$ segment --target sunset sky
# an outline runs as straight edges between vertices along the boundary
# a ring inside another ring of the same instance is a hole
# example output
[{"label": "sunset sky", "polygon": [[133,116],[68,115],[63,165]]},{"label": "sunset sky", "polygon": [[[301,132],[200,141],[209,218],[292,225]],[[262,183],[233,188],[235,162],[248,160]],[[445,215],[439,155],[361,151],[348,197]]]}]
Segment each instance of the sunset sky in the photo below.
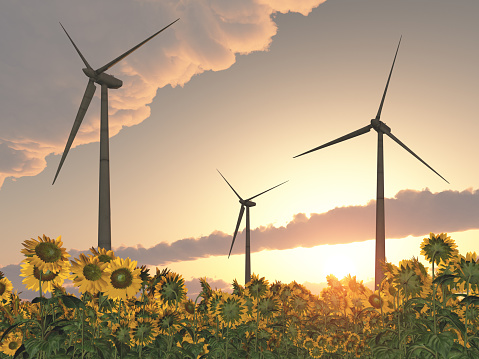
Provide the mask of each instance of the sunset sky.
[{"label": "sunset sky", "polygon": [[400,35],[402,39],[381,117],[395,136],[451,183],[447,183],[390,139],[384,136],[386,258],[394,263],[420,255],[420,242],[431,233],[447,232],[456,242],[461,253],[478,250],[479,228],[478,62],[479,4],[476,0],[327,0],[186,0],[24,1],[5,0],[0,7],[0,231],[1,240],[0,267],[25,299],[35,296],[21,285],[20,269],[22,241],[44,235],[61,238],[73,259],[97,244],[100,96],[98,89],[57,180],[51,185],[87,83],[83,63],[58,23],[62,23],[92,67],[99,68],[171,22],[179,21],[106,72],[122,80],[123,88],[109,91],[111,216],[112,248],[118,256],[137,260],[139,265],[170,269],[183,275],[191,295],[198,291],[199,277],[206,277],[213,287],[228,289],[235,278],[244,285],[244,218],[230,258],[228,254],[240,207],[238,199],[218,173],[217,168],[243,198],[249,198],[284,181],[290,181],[255,199],[257,205],[251,209],[251,270],[270,281],[299,282],[318,293],[331,272],[341,278],[349,272],[372,288],[374,281],[374,255],[377,142],[375,131],[295,159],[299,154],[365,126],[376,116]]}]

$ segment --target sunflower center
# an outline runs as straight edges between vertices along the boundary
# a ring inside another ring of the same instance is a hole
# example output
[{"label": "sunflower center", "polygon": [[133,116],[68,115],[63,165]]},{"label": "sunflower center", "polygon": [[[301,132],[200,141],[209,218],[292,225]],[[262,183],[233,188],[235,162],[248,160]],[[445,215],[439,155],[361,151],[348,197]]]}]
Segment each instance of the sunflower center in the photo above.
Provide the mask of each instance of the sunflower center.
[{"label": "sunflower center", "polygon": [[13,350],[17,348],[18,347],[18,343],[15,341],[11,341],[8,346],[10,350]]},{"label": "sunflower center", "polygon": [[133,276],[132,275],[129,269],[125,268],[120,268],[114,271],[113,271],[110,277],[111,283],[113,287],[117,289],[121,289],[128,288],[132,283]]},{"label": "sunflower center", "polygon": [[100,268],[96,265],[91,263],[86,265],[85,265],[83,269],[83,274],[85,278],[91,281],[96,281],[100,279],[101,277],[102,272]]},{"label": "sunflower center", "polygon": [[6,288],[5,284],[0,282],[0,295],[1,297],[4,293],[6,289]]},{"label": "sunflower center", "polygon": [[[49,270],[45,270],[47,271],[42,272],[41,277],[42,282],[50,281],[54,279],[58,274],[59,273],[55,273]],[[40,280],[40,271],[35,265],[33,273],[35,278],[39,280]]]},{"label": "sunflower center", "polygon": [[43,242],[38,244],[35,248],[35,252],[38,257],[43,261],[47,263],[52,263],[57,261],[61,259],[62,254],[60,249],[55,243],[47,242]]},{"label": "sunflower center", "polygon": [[102,254],[98,256],[99,260],[104,263],[107,263],[111,261],[112,259],[111,257],[105,254]]}]

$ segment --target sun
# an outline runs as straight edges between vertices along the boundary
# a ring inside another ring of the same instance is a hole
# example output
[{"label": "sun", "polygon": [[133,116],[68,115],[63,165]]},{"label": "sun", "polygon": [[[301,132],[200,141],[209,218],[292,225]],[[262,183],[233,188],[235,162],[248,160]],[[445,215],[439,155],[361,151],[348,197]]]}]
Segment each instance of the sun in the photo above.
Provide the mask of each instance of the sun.
[{"label": "sun", "polygon": [[348,257],[344,256],[331,256],[325,260],[323,267],[323,271],[325,275],[333,274],[337,279],[341,280],[350,273],[352,277],[356,275],[356,269],[354,264]]}]

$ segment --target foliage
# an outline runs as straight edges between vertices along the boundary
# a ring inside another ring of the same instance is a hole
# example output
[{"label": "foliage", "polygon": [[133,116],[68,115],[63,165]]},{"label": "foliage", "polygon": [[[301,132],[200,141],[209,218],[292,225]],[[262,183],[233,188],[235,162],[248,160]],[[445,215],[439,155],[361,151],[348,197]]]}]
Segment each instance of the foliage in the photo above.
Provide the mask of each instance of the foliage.
[{"label": "foliage", "polygon": [[[432,277],[417,259],[401,261],[398,266],[384,262],[384,278],[379,288],[374,292],[350,275],[340,280],[328,275],[328,286],[317,296],[296,281],[286,285],[280,282],[271,283],[253,273],[250,283],[242,287],[235,279],[232,294],[212,289],[204,278],[200,279],[202,290],[194,302],[187,298],[183,277],[164,268],[151,277],[145,266],[136,267],[136,262],[115,257],[113,251],[92,250],[92,255],[67,262],[68,254],[61,247],[60,237],[54,241],[46,237],[25,242],[25,275],[35,276],[24,279],[32,286],[37,279],[39,296],[31,301],[21,301],[2,274],[3,291],[0,295],[0,358],[168,358],[346,358],[377,358],[458,359],[479,357],[479,305],[477,256],[473,252],[463,256],[458,254],[454,242],[444,234],[435,236],[431,233],[421,247],[426,258],[437,270]],[[73,268],[70,277],[83,293],[80,298],[71,295],[56,281],[56,274]],[[52,297],[42,296],[46,286]]]}]

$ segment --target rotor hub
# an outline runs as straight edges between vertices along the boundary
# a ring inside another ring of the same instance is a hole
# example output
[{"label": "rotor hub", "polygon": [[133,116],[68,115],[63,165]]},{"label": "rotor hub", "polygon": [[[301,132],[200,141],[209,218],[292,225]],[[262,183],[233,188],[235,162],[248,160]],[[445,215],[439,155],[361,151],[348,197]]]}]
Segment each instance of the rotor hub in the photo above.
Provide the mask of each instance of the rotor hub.
[{"label": "rotor hub", "polygon": [[256,203],[252,201],[248,200],[240,200],[239,202],[243,205],[247,207],[251,207],[256,206]]},{"label": "rotor hub", "polygon": [[383,122],[375,118],[373,119],[371,119],[371,125],[375,131],[385,133],[390,133],[391,131],[391,129]]}]

